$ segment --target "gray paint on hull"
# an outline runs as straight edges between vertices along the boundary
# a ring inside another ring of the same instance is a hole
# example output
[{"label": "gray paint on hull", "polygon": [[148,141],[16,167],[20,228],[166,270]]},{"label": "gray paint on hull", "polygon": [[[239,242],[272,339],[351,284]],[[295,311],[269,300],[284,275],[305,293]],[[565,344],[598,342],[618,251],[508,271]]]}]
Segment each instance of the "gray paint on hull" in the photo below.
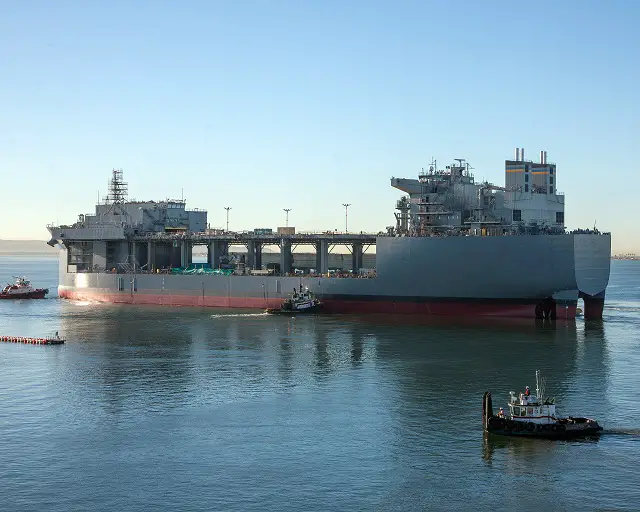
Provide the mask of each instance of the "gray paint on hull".
[{"label": "gray paint on hull", "polygon": [[582,292],[594,296],[603,294],[608,284],[610,272],[611,252],[611,236],[574,235],[574,249],[575,271],[576,281],[578,289]]},{"label": "gray paint on hull", "polygon": [[[74,291],[90,290],[94,292],[117,293],[119,278],[123,279],[125,293],[142,293],[257,298],[285,297],[302,282],[318,295],[346,298],[379,297],[411,299],[536,299],[552,295],[573,297],[577,290],[591,295],[604,294],[608,281],[610,264],[610,235],[541,235],[535,236],[415,238],[400,238],[382,237],[377,240],[377,278],[277,277],[144,274],[66,273],[66,250],[61,254],[60,289]],[[134,281],[137,291],[132,290]]]},{"label": "gray paint on hull", "polygon": [[431,296],[504,298],[509,297],[544,297],[559,290],[572,289],[576,287],[573,269],[573,242],[570,236],[532,236],[468,237],[461,236],[441,238],[381,238],[377,246],[378,277],[393,294],[406,290],[402,295]]}]

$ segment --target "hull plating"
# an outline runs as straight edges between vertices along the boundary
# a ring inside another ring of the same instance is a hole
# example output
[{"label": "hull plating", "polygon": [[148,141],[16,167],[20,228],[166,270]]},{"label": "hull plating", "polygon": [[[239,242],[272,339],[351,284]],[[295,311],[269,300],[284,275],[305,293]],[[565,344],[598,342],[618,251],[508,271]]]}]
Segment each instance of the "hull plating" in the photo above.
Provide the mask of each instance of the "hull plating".
[{"label": "hull plating", "polygon": [[[318,312],[337,313],[369,313],[392,314],[435,315],[481,316],[497,316],[530,318],[534,317],[537,301],[523,302],[516,299],[494,300],[417,299],[389,300],[384,297],[354,297],[352,298],[323,298],[323,307]],[[77,291],[61,289],[59,295],[63,298],[74,300],[85,300],[101,302],[174,306],[209,307],[258,309],[277,308],[282,304],[282,298],[228,297],[203,296],[183,294],[166,294],[102,292],[88,289]],[[575,318],[576,302],[569,304],[556,305],[556,318],[561,319]]]},{"label": "hull plating", "polygon": [[599,297],[602,301],[609,277],[610,257],[610,237],[599,235],[542,235],[534,236],[420,238],[401,238],[379,237],[376,247],[377,278],[284,277],[145,274],[67,273],[66,250],[61,255],[59,295],[63,298],[140,304],[240,308],[266,308],[279,307],[286,296],[302,284],[323,301],[327,312],[400,313],[420,315],[449,315],[533,317],[537,305],[546,297],[554,297],[557,319],[574,318],[577,297]]},{"label": "hull plating", "polygon": [[8,300],[31,299],[44,299],[47,292],[43,290],[34,290],[36,291],[26,293],[14,294],[0,294],[0,300]]}]

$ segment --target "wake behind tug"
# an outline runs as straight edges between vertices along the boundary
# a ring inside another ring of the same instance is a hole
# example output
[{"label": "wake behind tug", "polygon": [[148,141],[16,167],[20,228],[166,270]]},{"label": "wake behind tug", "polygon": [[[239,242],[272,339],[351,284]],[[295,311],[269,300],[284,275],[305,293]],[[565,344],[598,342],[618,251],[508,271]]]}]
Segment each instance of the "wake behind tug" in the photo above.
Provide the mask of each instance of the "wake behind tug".
[{"label": "wake behind tug", "polygon": [[555,404],[553,398],[544,398],[544,383],[540,386],[540,372],[536,370],[536,396],[530,395],[528,386],[525,393],[521,393],[517,397],[513,391],[510,392],[509,413],[505,415],[501,407],[498,414],[494,415],[492,405],[491,392],[485,391],[483,398],[483,427],[485,432],[506,436],[529,437],[552,439],[558,440],[578,438],[599,435],[603,429],[596,420],[591,418],[570,416],[565,418],[556,416]]}]

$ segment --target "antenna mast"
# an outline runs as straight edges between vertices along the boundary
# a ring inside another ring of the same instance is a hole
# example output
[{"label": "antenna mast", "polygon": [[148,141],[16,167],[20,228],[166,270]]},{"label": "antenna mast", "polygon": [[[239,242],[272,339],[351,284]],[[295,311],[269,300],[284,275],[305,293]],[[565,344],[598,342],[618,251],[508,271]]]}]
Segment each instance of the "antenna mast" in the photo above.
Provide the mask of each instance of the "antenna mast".
[{"label": "antenna mast", "polygon": [[546,384],[546,379],[542,377],[540,377],[540,371],[536,369],[536,395],[539,401],[543,401],[544,399],[544,395]]},{"label": "antenna mast", "polygon": [[106,199],[106,203],[121,204],[126,202],[128,191],[128,184],[123,181],[123,173],[122,169],[112,169],[112,177],[109,183],[109,192]]}]

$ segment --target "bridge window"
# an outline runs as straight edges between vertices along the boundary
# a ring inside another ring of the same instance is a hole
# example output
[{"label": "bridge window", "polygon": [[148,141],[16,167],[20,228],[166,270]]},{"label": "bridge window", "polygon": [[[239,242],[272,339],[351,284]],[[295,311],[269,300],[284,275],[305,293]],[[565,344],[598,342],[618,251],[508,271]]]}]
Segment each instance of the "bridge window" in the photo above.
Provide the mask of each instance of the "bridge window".
[{"label": "bridge window", "polygon": [[556,223],[561,224],[565,223],[564,222],[564,212],[556,212]]},{"label": "bridge window", "polygon": [[521,217],[521,210],[513,210],[513,216],[512,218],[513,222],[519,222],[522,220]]}]

